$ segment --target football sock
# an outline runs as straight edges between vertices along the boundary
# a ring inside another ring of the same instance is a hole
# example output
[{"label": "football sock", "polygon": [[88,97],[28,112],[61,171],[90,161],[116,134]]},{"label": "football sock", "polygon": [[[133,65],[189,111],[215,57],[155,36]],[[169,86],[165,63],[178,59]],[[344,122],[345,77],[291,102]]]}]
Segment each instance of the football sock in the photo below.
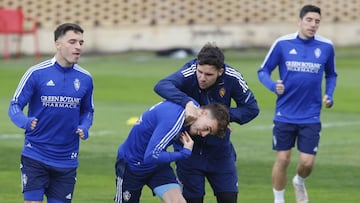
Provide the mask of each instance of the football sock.
[{"label": "football sock", "polygon": [[297,174],[296,175],[294,178],[294,182],[299,185],[303,185],[305,180],[305,178],[303,178]]},{"label": "football sock", "polygon": [[273,187],[274,199],[274,203],[283,203],[285,202],[284,197],[285,189],[281,190],[277,190],[274,188]]}]

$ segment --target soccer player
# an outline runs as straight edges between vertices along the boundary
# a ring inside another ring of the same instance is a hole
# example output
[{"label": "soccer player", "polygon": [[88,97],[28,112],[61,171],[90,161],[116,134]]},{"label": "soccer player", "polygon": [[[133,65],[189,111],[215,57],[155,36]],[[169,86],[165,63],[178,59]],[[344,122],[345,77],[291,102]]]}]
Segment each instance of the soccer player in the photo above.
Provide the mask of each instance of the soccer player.
[{"label": "soccer player", "polygon": [[[89,135],[89,129],[92,124],[94,108],[93,103],[93,82],[91,74],[77,64],[83,48],[83,29],[77,24],[66,23],[57,27],[54,33],[56,52],[54,57],[29,68],[25,73],[20,81],[9,106],[8,115],[16,126],[25,129],[24,146],[22,152],[20,165],[22,181],[22,190],[25,203],[41,203],[45,194],[48,203],[68,203],[72,201],[76,178],[76,171],[78,166],[79,140],[86,140]],[[26,116],[23,111],[25,106],[29,106]]]},{"label": "soccer player", "polygon": [[[244,124],[255,118],[259,112],[257,102],[252,92],[249,88],[241,73],[224,63],[224,55],[221,49],[212,43],[207,43],[200,51],[195,59],[191,60],[184,65],[179,70],[158,82],[154,88],[155,92],[166,99],[174,102],[186,108],[186,114],[188,118],[196,117],[196,109],[191,99],[195,100],[202,105],[217,102],[224,104],[228,108],[230,115],[230,122],[235,122],[239,124]],[[237,203],[238,185],[238,180],[236,164],[236,154],[230,138],[230,130],[228,130],[224,138],[220,138],[215,136],[201,137],[196,137],[192,155],[187,159],[176,161],[176,171],[179,179],[183,186],[183,194],[188,203],[202,203],[205,193],[205,177],[208,180],[215,194],[218,203]],[[236,106],[231,107],[232,99]]]},{"label": "soccer player", "polygon": [[[220,136],[224,136],[230,117],[227,108],[221,104],[215,103],[197,108],[197,118],[191,119],[185,116],[184,107],[168,101],[163,101],[145,111],[131,130],[126,140],[119,146],[116,167],[116,177],[117,191],[114,200],[118,203],[138,203],[140,199],[141,191],[144,185],[150,187],[154,193],[166,203],[184,203],[186,202],[182,194],[173,169],[170,165],[170,162],[182,159],[188,158],[192,151],[194,143],[190,135],[204,137],[210,134],[216,134]],[[179,140],[178,151],[172,152],[165,151],[168,147],[173,144],[175,140]]]},{"label": "soccer player", "polygon": [[[283,36],[276,40],[270,49],[263,63],[258,71],[258,77],[265,87],[276,94],[277,98],[274,118],[273,135],[273,149],[277,151],[276,157],[272,171],[272,180],[275,203],[283,203],[287,173],[287,169],[290,163],[291,155],[291,150],[297,141],[297,148],[299,152],[299,162],[297,166],[297,172],[292,180],[296,196],[296,202],[307,203],[308,197],[304,182],[306,178],[310,175],[314,166],[315,156],[318,150],[321,129],[320,114],[323,101],[326,108],[330,108],[333,104],[333,95],[336,84],[337,73],[335,67],[335,57],[333,43],[329,40],[316,34],[320,24],[321,16],[321,11],[319,7],[312,5],[305,5],[300,11],[298,22],[299,29],[296,33]],[[276,81],[271,80],[271,73],[278,66],[279,75],[280,79]],[[326,86],[325,93],[322,99],[322,80],[325,73]]]}]

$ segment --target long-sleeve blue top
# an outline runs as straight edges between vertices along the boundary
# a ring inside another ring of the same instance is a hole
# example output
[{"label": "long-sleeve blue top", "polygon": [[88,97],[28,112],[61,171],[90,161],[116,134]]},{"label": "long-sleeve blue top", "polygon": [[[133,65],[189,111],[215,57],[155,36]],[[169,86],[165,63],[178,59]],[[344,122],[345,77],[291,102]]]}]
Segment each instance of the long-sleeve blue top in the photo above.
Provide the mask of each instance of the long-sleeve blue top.
[{"label": "long-sleeve blue top", "polygon": [[[204,105],[215,102],[221,103],[228,107],[230,115],[230,122],[235,122],[239,124],[243,124],[247,123],[256,117],[259,113],[259,108],[256,100],[252,92],[249,88],[241,73],[227,64],[224,67],[224,73],[219,77],[214,85],[207,89],[200,89],[198,83],[196,73],[197,63],[197,59],[193,59],[188,62],[177,71],[158,82],[154,87],[154,91],[162,97],[166,99],[174,102],[184,107],[191,100],[196,100],[200,105]],[[216,136],[208,136],[204,138],[200,138],[199,137],[199,142],[205,143],[212,146],[216,152],[216,146],[227,145],[230,143],[230,132],[229,130],[224,138],[220,138]],[[233,100],[236,105],[231,106]],[[198,140],[196,139],[193,141],[197,142]]]},{"label": "long-sleeve blue top", "polygon": [[[9,105],[8,115],[15,125],[25,130],[24,146],[22,151],[22,155],[26,156],[52,166],[69,168],[78,166],[79,140],[79,135],[75,133],[78,128],[82,128],[86,134],[92,124],[94,108],[93,101],[93,82],[91,74],[76,64],[71,67],[61,67],[56,61],[55,57],[36,65],[28,69],[21,79]],[[38,121],[35,130],[30,130],[30,123],[35,117]],[[27,114],[25,116],[24,107],[27,106]]]},{"label": "long-sleeve blue top", "polygon": [[316,123],[320,122],[320,115],[322,104],[322,80],[325,72],[325,93],[332,102],[335,88],[337,75],[335,65],[335,55],[333,45],[331,41],[323,37],[316,35],[312,38],[305,40],[300,38],[297,32],[279,38],[274,42],[265,58],[265,59],[258,71],[258,79],[270,90],[276,93],[276,81],[271,78],[272,71],[277,67],[279,72],[279,79],[282,80],[285,88],[284,94],[277,96],[274,120],[276,121],[300,124],[307,123]]},{"label": "long-sleeve blue top", "polygon": [[155,170],[160,166],[164,164],[168,164],[173,161],[186,158],[190,156],[191,150],[182,147],[180,151],[173,152],[165,150],[177,140],[180,133],[185,129],[183,126],[185,119],[184,107],[168,101],[162,101],[144,112],[132,128],[126,140],[119,146],[118,151],[117,159],[123,159],[133,171],[147,171],[147,172]]}]

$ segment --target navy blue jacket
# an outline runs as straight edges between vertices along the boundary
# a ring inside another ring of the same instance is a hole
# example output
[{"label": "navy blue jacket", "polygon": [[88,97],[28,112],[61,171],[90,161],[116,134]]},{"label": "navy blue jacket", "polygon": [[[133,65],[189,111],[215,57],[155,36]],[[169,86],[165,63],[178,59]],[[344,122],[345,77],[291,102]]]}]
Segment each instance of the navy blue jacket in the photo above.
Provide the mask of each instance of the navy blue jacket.
[{"label": "navy blue jacket", "polygon": [[[255,118],[259,113],[259,108],[256,100],[252,92],[249,88],[241,73],[229,66],[225,64],[224,69],[224,73],[218,78],[216,83],[211,87],[205,90],[199,89],[196,73],[197,59],[193,59],[187,63],[176,72],[159,81],[154,88],[154,91],[165,99],[172,101],[184,107],[193,97],[200,105],[204,105],[215,102],[221,103],[229,107],[230,118],[230,122],[235,122],[239,124],[244,124]],[[218,146],[221,145],[226,145],[230,144],[230,132],[229,130],[224,138],[220,138],[216,136],[208,136],[204,138],[199,138],[198,136],[194,139],[195,143],[200,141],[205,144]],[[231,107],[231,101],[233,98],[236,106]]]}]

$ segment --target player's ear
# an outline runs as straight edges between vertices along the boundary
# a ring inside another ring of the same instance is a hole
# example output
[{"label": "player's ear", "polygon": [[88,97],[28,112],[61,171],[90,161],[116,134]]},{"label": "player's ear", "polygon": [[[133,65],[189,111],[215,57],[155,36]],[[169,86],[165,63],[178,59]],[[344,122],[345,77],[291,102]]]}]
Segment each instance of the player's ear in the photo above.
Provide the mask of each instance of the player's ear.
[{"label": "player's ear", "polygon": [[56,39],[55,44],[56,49],[60,49],[61,45],[60,41],[58,39],[57,41]]},{"label": "player's ear", "polygon": [[218,72],[218,77],[222,75],[224,71],[224,68],[221,68]]},{"label": "player's ear", "polygon": [[298,17],[297,21],[297,25],[300,26],[301,24],[302,18]]},{"label": "player's ear", "polygon": [[208,110],[206,109],[200,109],[200,111],[199,115],[206,115],[204,116],[208,115]]}]

